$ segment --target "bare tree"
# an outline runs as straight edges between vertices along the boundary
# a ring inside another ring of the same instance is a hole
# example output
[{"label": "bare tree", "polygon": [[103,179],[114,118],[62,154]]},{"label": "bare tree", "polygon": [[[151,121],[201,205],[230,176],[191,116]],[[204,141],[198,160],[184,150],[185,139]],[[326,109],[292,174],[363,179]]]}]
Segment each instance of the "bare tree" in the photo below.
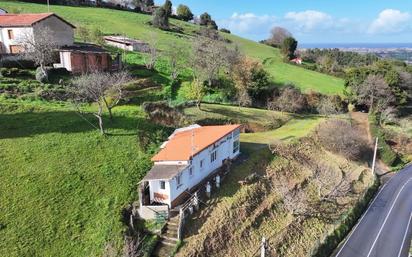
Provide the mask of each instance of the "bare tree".
[{"label": "bare tree", "polygon": [[28,32],[22,35],[22,37],[17,40],[23,49],[21,54],[24,58],[32,60],[39,66],[44,76],[47,77],[46,66],[52,62],[54,57],[54,54],[58,46],[57,42],[53,36],[53,32],[47,27],[41,29],[37,29],[31,33]]},{"label": "bare tree", "polygon": [[286,38],[294,36],[292,35],[293,34],[286,29],[281,27],[280,27],[278,27],[278,26],[271,29],[271,37],[266,42],[273,46],[280,46]]},{"label": "bare tree", "polygon": [[228,50],[223,42],[219,40],[215,40],[211,38],[203,36],[199,36],[194,40],[192,48],[193,52],[192,59],[192,67],[194,71],[198,74],[198,78],[204,78],[208,83],[210,87],[213,80],[217,79],[219,72],[223,67],[227,67],[227,60],[226,56],[228,52]]},{"label": "bare tree", "polygon": [[144,61],[147,69],[151,70],[154,69],[156,63],[159,55],[157,48],[158,43],[157,36],[155,33],[151,33],[150,36],[150,38],[148,42],[149,46],[149,51],[148,56],[144,55]]},{"label": "bare tree", "polygon": [[328,120],[321,123],[318,127],[316,131],[316,138],[326,149],[336,153],[340,154],[349,159],[354,160],[368,160],[371,154],[371,149],[368,144],[367,139],[362,137],[356,129],[351,126],[347,121],[337,120]]},{"label": "bare tree", "polygon": [[283,112],[287,112],[298,113],[304,111],[307,106],[307,100],[305,96],[300,92],[300,90],[292,86],[288,86],[283,89],[282,90],[279,97],[275,98],[274,99],[272,104],[268,104],[268,106],[270,106],[275,109]]},{"label": "bare tree", "polygon": [[380,75],[369,75],[365,81],[356,89],[359,103],[368,105],[370,109],[378,111],[382,110],[391,104],[395,99],[391,90],[387,83],[386,83],[384,78]]},{"label": "bare tree", "polygon": [[74,99],[77,109],[80,113],[80,103],[87,102],[92,102],[96,103],[98,107],[97,111],[93,114],[98,120],[101,133],[105,134],[103,123],[103,110],[105,106],[109,112],[110,117],[112,120],[112,109],[118,104],[122,97],[122,85],[131,79],[127,72],[112,73],[114,74],[99,72],[83,75],[72,80]]},{"label": "bare tree", "polygon": [[331,97],[323,97],[316,108],[319,114],[327,116],[330,115],[335,115],[340,113],[340,111],[337,107],[336,104]]},{"label": "bare tree", "polygon": [[168,58],[169,64],[171,71],[171,78],[174,82],[177,79],[180,74],[187,66],[189,51],[187,51],[187,47],[183,45],[178,44],[177,45],[175,41],[171,41],[173,42],[169,43],[165,51],[164,50],[164,55]]}]

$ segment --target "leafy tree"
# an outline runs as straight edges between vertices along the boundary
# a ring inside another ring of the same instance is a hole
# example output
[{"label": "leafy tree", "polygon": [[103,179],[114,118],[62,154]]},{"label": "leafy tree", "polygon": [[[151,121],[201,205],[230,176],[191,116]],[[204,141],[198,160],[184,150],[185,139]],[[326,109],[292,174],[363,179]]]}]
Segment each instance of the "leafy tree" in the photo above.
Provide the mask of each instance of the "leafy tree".
[{"label": "leafy tree", "polygon": [[199,24],[202,26],[206,26],[211,29],[217,30],[218,28],[217,24],[216,23],[207,12],[205,12],[200,16],[200,20]]},{"label": "leafy tree", "polygon": [[166,12],[166,14],[169,18],[172,14],[172,2],[170,0],[166,0],[163,6],[163,7]]},{"label": "leafy tree", "polygon": [[157,11],[154,12],[152,22],[153,26],[162,29],[169,29],[169,22],[168,17],[169,19],[168,12],[162,7],[159,8],[155,10]]},{"label": "leafy tree", "polygon": [[211,15],[206,12],[200,15],[200,23],[198,23],[202,26],[207,26],[212,20]]},{"label": "leafy tree", "polygon": [[193,19],[194,15],[193,14],[188,6],[180,4],[177,9],[177,14],[178,18],[185,21],[189,21]]},{"label": "leafy tree", "polygon": [[293,37],[289,37],[283,40],[281,47],[281,51],[285,57],[286,59],[287,57],[289,61],[295,57],[295,52],[297,48],[298,43]]}]

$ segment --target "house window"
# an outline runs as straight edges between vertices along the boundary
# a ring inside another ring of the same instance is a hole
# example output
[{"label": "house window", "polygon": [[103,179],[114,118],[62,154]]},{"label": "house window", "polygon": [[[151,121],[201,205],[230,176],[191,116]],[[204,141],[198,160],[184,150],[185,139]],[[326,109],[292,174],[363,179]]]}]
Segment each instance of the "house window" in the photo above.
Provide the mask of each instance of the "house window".
[{"label": "house window", "polygon": [[203,169],[204,164],[204,160],[202,159],[200,162],[200,168]]},{"label": "house window", "polygon": [[211,153],[211,162],[214,162],[217,158],[217,151],[215,151]]},{"label": "house window", "polygon": [[13,30],[10,29],[6,32],[8,32],[8,37],[11,41],[12,40],[14,39],[14,35]]},{"label": "house window", "polygon": [[237,140],[233,142],[233,153],[235,153],[239,151],[239,144],[240,146],[239,140]]},{"label": "house window", "polygon": [[10,50],[10,53],[13,54],[17,54],[22,52],[23,50],[21,46],[17,45],[11,45],[9,46]]},{"label": "house window", "polygon": [[179,188],[182,184],[182,179],[181,181],[182,174],[178,174],[180,175],[177,175],[176,179],[177,183],[177,188]]},{"label": "house window", "polygon": [[189,171],[189,175],[192,176],[193,176],[193,167],[190,167]]},{"label": "house window", "polygon": [[165,181],[160,181],[160,189],[164,190],[165,188]]}]

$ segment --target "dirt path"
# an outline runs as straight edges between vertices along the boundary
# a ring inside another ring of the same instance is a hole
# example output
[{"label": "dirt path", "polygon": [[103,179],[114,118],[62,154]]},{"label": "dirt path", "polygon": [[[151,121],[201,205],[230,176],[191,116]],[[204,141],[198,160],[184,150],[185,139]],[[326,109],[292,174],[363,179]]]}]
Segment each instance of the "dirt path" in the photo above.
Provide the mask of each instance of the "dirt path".
[{"label": "dirt path", "polygon": [[[350,112],[350,115],[352,119],[352,123],[354,127],[358,129],[363,137],[367,139],[369,143],[370,143],[373,147],[375,142],[370,131],[369,123],[368,119],[368,115],[367,113],[355,112]],[[376,172],[378,176],[384,176],[381,178],[382,182],[386,182],[388,178],[385,174],[387,174],[390,170],[390,168],[380,160],[378,158],[377,163]]]}]

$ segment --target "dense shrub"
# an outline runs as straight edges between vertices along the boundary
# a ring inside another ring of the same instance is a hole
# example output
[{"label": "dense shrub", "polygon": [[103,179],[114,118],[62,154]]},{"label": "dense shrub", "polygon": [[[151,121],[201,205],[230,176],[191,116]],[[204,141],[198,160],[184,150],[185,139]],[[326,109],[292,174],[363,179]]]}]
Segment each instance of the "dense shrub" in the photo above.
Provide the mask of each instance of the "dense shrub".
[{"label": "dense shrub", "polygon": [[29,71],[17,68],[13,67],[15,68],[0,68],[0,77],[9,77],[13,78],[20,77],[30,77],[31,75],[31,73]]},{"label": "dense shrub", "polygon": [[229,29],[221,28],[220,30],[221,32],[231,34],[231,31]]},{"label": "dense shrub", "polygon": [[341,120],[328,120],[320,124],[316,130],[316,137],[323,147],[328,150],[336,153],[341,155],[350,160],[366,161],[370,160],[372,155],[372,151],[366,139],[362,137],[356,129],[351,126],[348,122]]},{"label": "dense shrub", "polygon": [[379,151],[378,151],[380,159],[386,164],[390,166],[393,166],[398,158],[398,157],[395,151],[387,144],[386,140],[386,136],[385,134],[378,124],[377,118],[376,115],[372,114],[369,116],[370,130],[371,134],[375,137],[379,137]]},{"label": "dense shrub", "polygon": [[152,121],[158,124],[171,127],[179,127],[185,124],[185,118],[181,111],[177,108],[171,106],[165,101],[161,101],[157,102],[147,102],[143,103],[142,108]]}]

